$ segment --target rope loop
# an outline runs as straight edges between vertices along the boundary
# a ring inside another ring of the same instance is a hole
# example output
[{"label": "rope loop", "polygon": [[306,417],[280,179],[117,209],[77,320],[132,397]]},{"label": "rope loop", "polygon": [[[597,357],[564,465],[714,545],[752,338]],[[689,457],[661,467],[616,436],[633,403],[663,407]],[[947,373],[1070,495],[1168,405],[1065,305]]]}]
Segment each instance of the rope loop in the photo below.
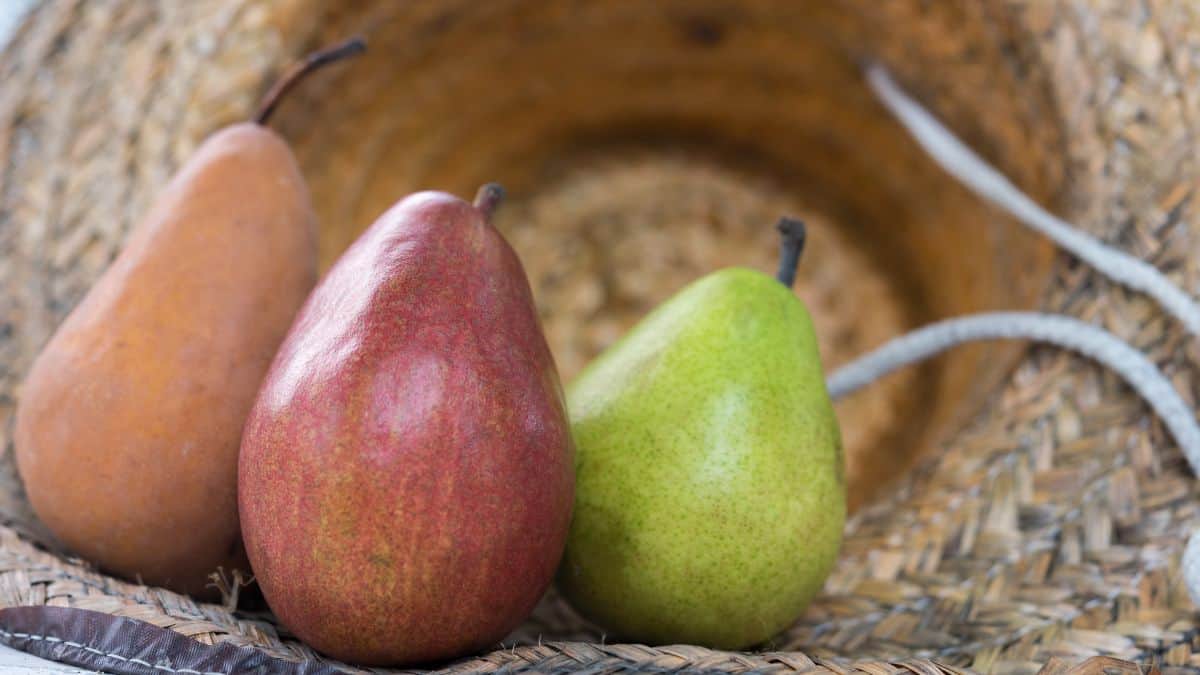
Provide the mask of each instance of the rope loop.
[{"label": "rope loop", "polygon": [[[843,397],[899,368],[924,360],[963,343],[983,340],[1012,339],[1032,340],[1065,348],[1088,356],[1120,375],[1162,420],[1185,456],[1194,474],[1200,475],[1200,425],[1189,407],[1159,368],[1140,351],[1105,330],[1070,317],[1032,312],[996,312],[971,315],[934,323],[901,336],[835,371],[826,381],[831,398]],[[1001,208],[1034,232],[1040,233],[1111,280],[1151,297],[1193,336],[1200,334],[1200,304],[1149,263],[1104,243],[1045,210],[952,133],[917,102],[902,91],[882,66],[870,65],[864,75],[876,95],[935,162],[972,191]],[[1200,528],[1190,536],[1182,558],[1184,580],[1194,604],[1200,607]]]}]

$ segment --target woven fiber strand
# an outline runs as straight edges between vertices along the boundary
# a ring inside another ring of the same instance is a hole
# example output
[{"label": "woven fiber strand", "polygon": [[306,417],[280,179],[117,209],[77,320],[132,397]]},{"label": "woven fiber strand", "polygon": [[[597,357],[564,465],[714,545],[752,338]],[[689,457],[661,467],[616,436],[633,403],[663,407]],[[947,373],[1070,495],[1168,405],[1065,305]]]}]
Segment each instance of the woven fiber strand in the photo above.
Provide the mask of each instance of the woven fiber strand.
[{"label": "woven fiber strand", "polygon": [[[1200,114],[1200,10],[1188,0],[988,2],[661,3],[653,12],[630,3],[325,3],[316,1],[147,3],[136,0],[43,2],[0,59],[0,427],[8,456],[18,382],[42,343],[118,250],[124,234],[203,135],[250,112],[255,99],[284,64],[312,45],[366,30],[374,52],[313,82],[280,109],[278,128],[295,144],[322,220],[325,264],[388,203],[409,190],[432,185],[468,195],[478,182],[501,178],[515,196],[503,222],[529,267],[556,353],[588,357],[681,283],[715,266],[745,262],[771,269],[756,227],[786,209],[840,230],[810,251],[801,290],[822,326],[838,326],[821,338],[831,365],[910,325],[979,308],[1036,306],[1098,323],[1149,353],[1193,403],[1197,396],[1197,348],[1145,298],[1115,288],[1069,259],[1051,263],[1048,249],[978,203],[930,166],[862,86],[855,67],[863,59],[881,59],[896,78],[1027,190],[1056,211],[1158,267],[1196,294],[1196,116]],[[860,474],[854,484],[861,504],[834,575],[801,621],[756,653],[724,653],[690,646],[611,645],[551,593],[506,647],[450,666],[455,671],[1106,672],[1154,661],[1164,670],[1200,665],[1199,633],[1177,569],[1185,537],[1200,523],[1195,483],[1163,429],[1115,378],[1078,357],[1037,349],[970,349],[888,382],[839,407],[843,425],[861,435],[848,452],[880,475]],[[255,646],[283,659],[319,658],[264,615],[243,614],[109,578],[58,552],[27,507],[7,459],[0,494],[0,603],[75,606],[151,621],[203,641]],[[680,244],[680,253],[631,290],[600,288],[600,300],[579,301],[587,278],[654,262],[595,258],[597,251],[678,246],[679,237],[708,223],[713,231]],[[564,254],[542,251],[605,229],[568,259],[586,260],[577,285],[555,295]],[[554,73],[595,72],[597,55],[616,75],[581,81],[593,98],[571,108]],[[689,128],[661,152],[643,142],[665,128]],[[577,57],[548,60],[540,45],[577,42]],[[651,184],[683,201],[657,207],[636,186]],[[514,74],[510,93],[484,88],[497,67]],[[506,47],[503,35],[519,35],[534,51]],[[654,240],[649,223],[678,236]],[[671,100],[706,113],[684,116]],[[598,52],[609,41],[627,36],[619,48]]]}]

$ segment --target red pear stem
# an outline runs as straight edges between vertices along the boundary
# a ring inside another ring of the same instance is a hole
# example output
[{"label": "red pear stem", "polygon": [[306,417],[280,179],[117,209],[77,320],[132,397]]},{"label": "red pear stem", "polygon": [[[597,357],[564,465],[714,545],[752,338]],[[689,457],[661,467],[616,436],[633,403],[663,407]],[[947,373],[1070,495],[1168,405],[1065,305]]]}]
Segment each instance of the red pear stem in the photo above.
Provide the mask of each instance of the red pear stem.
[{"label": "red pear stem", "polygon": [[776,277],[779,282],[791,289],[794,285],[797,266],[805,245],[806,237],[806,228],[802,220],[785,216],[779,219],[775,228],[782,234],[779,265]]},{"label": "red pear stem", "polygon": [[490,222],[495,211],[505,198],[505,190],[499,183],[487,183],[478,189],[473,205],[481,211],[485,219]]},{"label": "red pear stem", "polygon": [[309,54],[302,60],[291,65],[264,96],[253,119],[258,125],[265,125],[282,98],[305,76],[326,65],[360,54],[366,50],[366,41],[361,37],[356,36],[333,46]]}]

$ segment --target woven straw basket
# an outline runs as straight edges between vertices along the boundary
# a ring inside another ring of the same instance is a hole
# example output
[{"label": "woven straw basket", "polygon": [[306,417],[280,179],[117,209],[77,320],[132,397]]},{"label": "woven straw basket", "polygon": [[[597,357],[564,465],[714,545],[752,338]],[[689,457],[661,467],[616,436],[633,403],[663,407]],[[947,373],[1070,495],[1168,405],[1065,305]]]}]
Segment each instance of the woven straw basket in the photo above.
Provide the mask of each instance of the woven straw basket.
[{"label": "woven straw basket", "polygon": [[[314,76],[285,101],[272,125],[291,141],[311,187],[321,224],[323,267],[388,205],[410,191],[431,186],[469,196],[482,181],[502,180],[513,198],[498,222],[524,259],[565,380],[651,307],[700,274],[732,263],[772,268],[774,218],[787,211],[807,218],[811,233],[798,291],[814,311],[828,368],[926,321],[986,309],[1043,309],[1097,322],[1150,354],[1191,403],[1200,380],[1198,348],[1146,298],[1114,287],[972,197],[928,161],[865,87],[860,66],[875,61],[1032,196],[1093,233],[1149,261],[1196,294],[1200,212],[1191,196],[1200,178],[1200,7],[1191,0],[878,0],[440,1],[430,2],[50,0],[35,9],[0,60],[0,429],[6,452],[0,472],[0,605],[67,605],[140,619],[206,642],[244,644],[288,660],[320,659],[264,613],[238,611],[106,577],[61,550],[28,510],[10,458],[12,420],[21,378],[41,345],[119,249],[124,236],[174,170],[208,132],[247,117],[257,98],[287,63],[306,50],[356,32],[369,38],[370,54]],[[855,508],[838,567],[806,615],[756,653],[724,653],[696,647],[613,644],[551,594],[503,647],[449,666],[455,670],[629,670],[1023,672],[1132,667],[1131,663],[1200,667],[1200,629],[1178,572],[1183,542],[1200,521],[1195,483],[1171,440],[1135,395],[1109,373],[1076,356],[1045,348],[974,346],[888,378],[840,404]]]}]

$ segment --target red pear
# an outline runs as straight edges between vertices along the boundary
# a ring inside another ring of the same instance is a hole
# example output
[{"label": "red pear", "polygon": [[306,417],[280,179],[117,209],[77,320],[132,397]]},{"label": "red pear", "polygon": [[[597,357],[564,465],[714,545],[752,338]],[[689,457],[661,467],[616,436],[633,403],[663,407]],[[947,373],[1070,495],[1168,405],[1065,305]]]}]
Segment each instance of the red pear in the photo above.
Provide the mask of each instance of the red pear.
[{"label": "red pear", "polygon": [[564,547],[573,501],[573,449],[559,378],[542,332],[523,265],[488,219],[502,193],[497,186],[485,186],[474,205],[444,193],[424,192],[407,197],[382,215],[337,261],[303,306],[266,378],[244,431],[239,468],[239,502],[246,545],[254,572],[272,609],[287,627],[318,650],[347,661],[376,665],[418,663],[458,656],[494,644],[526,617],[551,581]]}]

